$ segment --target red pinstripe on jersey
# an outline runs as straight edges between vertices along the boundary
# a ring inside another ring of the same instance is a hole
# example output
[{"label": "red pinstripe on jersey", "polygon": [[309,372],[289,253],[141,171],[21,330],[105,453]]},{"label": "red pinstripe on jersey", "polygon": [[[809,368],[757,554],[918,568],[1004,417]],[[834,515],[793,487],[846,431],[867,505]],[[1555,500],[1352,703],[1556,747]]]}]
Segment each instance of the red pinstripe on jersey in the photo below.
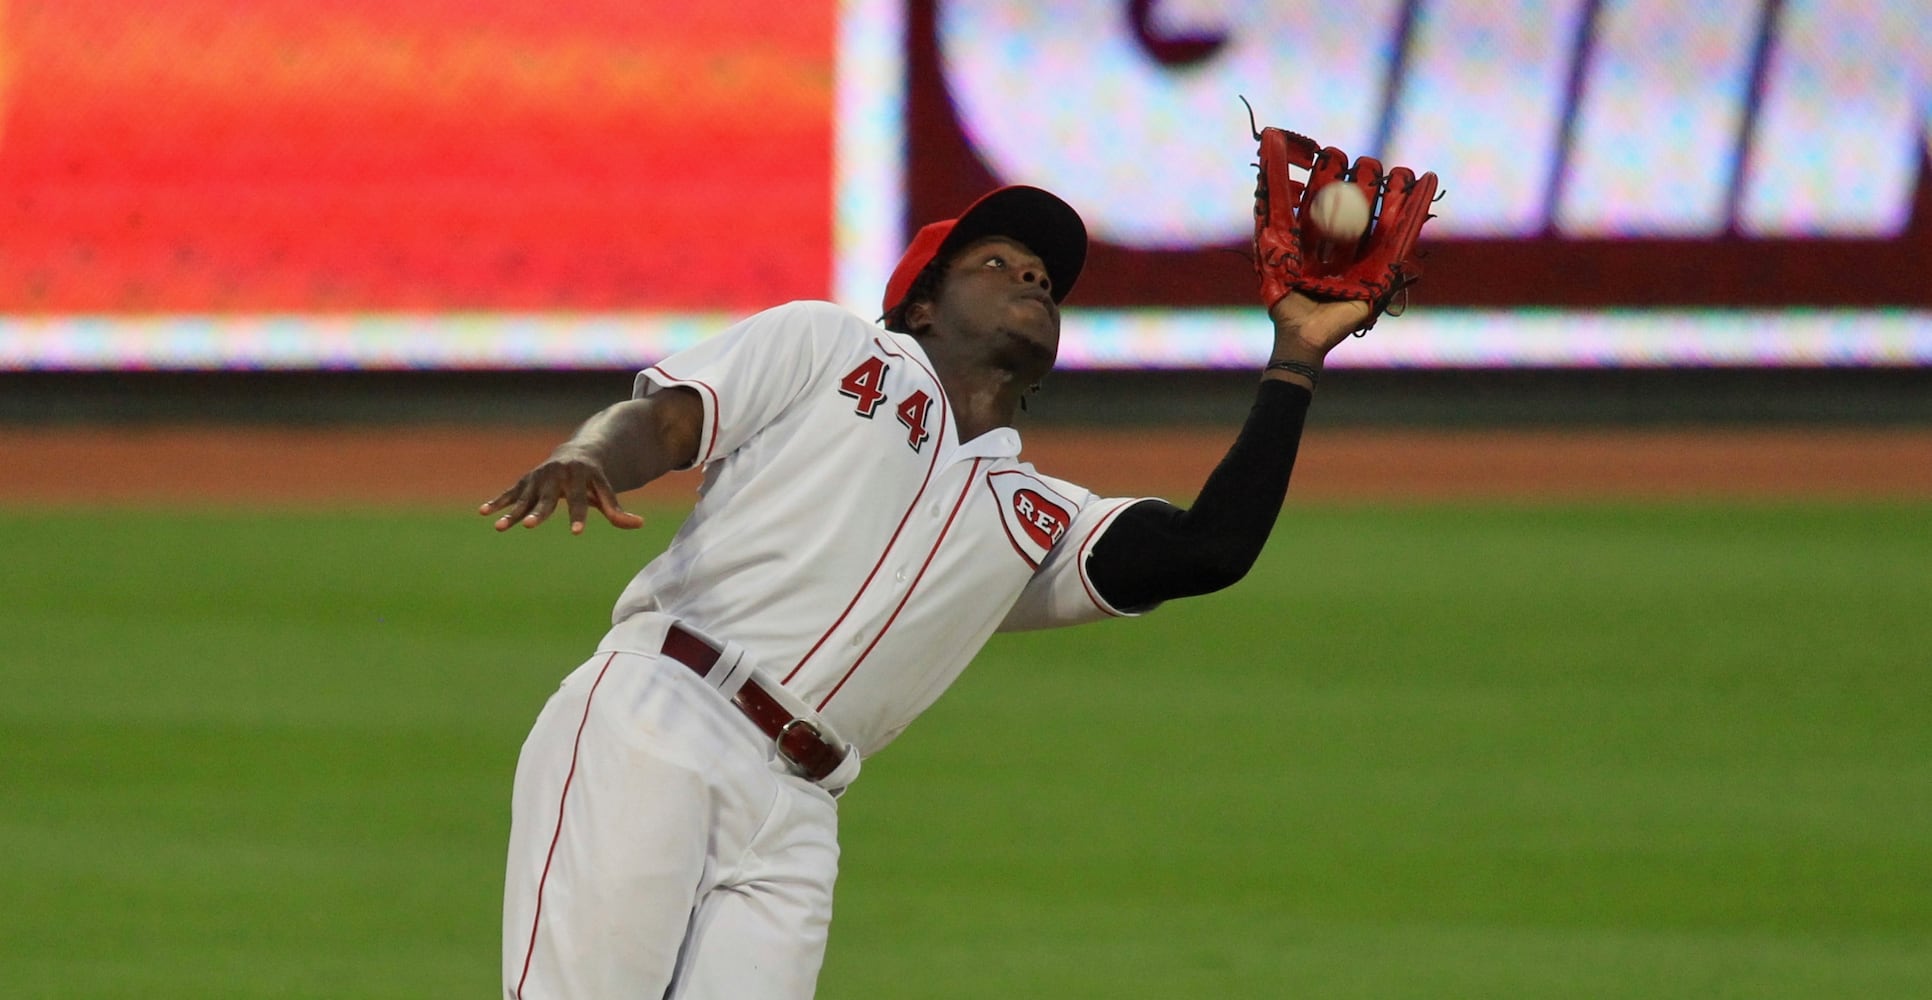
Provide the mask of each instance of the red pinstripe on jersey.
[{"label": "red pinstripe on jersey", "polygon": [[986,459],[975,459],[964,487],[956,499],[944,525],[921,566],[890,616],[840,680],[818,705],[816,709],[823,711],[875,649],[911,598],[951,529],[979,477],[979,471]]},{"label": "red pinstripe on jersey", "polygon": [[937,393],[941,422],[936,437],[939,443],[931,454],[924,479],[863,583],[834,621],[783,678],[781,683],[789,684],[845,621],[876,578],[903,531],[922,502],[925,491],[931,483],[942,453],[951,412],[950,404],[937,378],[923,362],[895,350],[878,338],[874,338],[875,347],[889,356],[917,364],[931,379]]},{"label": "red pinstripe on jersey", "polygon": [[566,804],[577,767],[579,747],[597,689],[617,654],[612,652],[601,668],[588,694],[573,745],[571,761],[559,800],[557,822],[536,893],[530,938],[515,995],[521,1000],[523,987],[528,977],[534,954],[542,911],[543,892],[561,835]]},{"label": "red pinstripe on jersey", "polygon": [[1009,516],[1010,512],[993,483],[994,476],[1020,476],[1052,495],[1068,511],[1078,510],[1079,505],[1046,485],[1038,476],[1015,470],[1007,470],[989,474],[984,481],[994,496],[1002,527],[1005,528],[1009,543],[1030,568],[1038,570],[1040,562],[1024,549],[1012,532]]},{"label": "red pinstripe on jersey", "polygon": [[1022,548],[1017,539],[1008,530],[1007,537],[1010,545],[1030,569],[1037,570],[1041,564]]},{"label": "red pinstripe on jersey", "polygon": [[677,378],[658,366],[652,366],[648,371],[655,372],[676,385],[700,390],[710,397],[711,425],[711,432],[709,436],[709,445],[703,454],[695,461],[694,466],[703,466],[711,461],[716,449],[721,425],[719,396],[715,388],[704,382]]},{"label": "red pinstripe on jersey", "polygon": [[1123,616],[1098,595],[1093,586],[1087,572],[1086,561],[1081,557],[1097,537],[1134,502],[1122,504],[1099,521],[1080,541],[1076,553],[1076,564],[1080,581],[1090,601],[1103,612],[1114,617]]}]

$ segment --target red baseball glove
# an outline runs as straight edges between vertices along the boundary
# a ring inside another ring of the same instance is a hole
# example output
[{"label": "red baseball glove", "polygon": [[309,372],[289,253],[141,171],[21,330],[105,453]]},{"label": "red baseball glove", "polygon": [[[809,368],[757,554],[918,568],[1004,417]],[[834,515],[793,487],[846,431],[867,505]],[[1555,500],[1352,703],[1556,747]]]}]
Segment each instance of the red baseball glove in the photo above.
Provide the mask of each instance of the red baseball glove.
[{"label": "red baseball glove", "polygon": [[[1361,157],[1350,168],[1347,154],[1333,146],[1324,148],[1307,136],[1271,127],[1258,131],[1259,165],[1255,204],[1254,258],[1263,305],[1271,307],[1292,290],[1319,299],[1349,299],[1369,302],[1372,310],[1364,332],[1385,312],[1398,316],[1406,303],[1406,289],[1421,276],[1410,254],[1436,195],[1437,179],[1433,171],[1419,176],[1404,166],[1385,171],[1375,158]],[[1314,232],[1304,221],[1318,191],[1334,183],[1355,184],[1365,194],[1370,207],[1370,222],[1360,238],[1344,244],[1318,239],[1306,247],[1303,236]],[[1307,181],[1295,180],[1290,167],[1307,171]]]}]

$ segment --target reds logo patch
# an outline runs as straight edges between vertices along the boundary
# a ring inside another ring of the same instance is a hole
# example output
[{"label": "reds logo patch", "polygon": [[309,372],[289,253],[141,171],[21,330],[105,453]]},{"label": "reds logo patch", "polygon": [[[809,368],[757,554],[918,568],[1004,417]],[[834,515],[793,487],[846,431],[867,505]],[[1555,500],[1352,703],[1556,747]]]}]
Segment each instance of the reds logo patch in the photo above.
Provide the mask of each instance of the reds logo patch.
[{"label": "reds logo patch", "polygon": [[1065,531],[1070,519],[1065,509],[1030,489],[1022,489],[1015,492],[1012,499],[1013,510],[1018,516],[1023,529],[1037,545],[1049,548],[1058,541]]},{"label": "reds logo patch", "polygon": [[1033,476],[1016,470],[991,474],[987,480],[1000,502],[1002,520],[1014,549],[1035,569],[1069,529],[1077,505]]}]

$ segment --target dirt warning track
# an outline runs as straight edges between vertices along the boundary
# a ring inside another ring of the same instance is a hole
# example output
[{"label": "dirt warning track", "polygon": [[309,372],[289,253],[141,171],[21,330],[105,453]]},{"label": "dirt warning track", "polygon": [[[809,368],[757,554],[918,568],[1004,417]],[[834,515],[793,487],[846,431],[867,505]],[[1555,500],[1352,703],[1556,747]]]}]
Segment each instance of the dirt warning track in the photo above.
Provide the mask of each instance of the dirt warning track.
[{"label": "dirt warning track", "polygon": [[[1311,431],[1303,443],[1291,493],[1302,500],[1391,499],[1932,498],[1932,430],[1748,430],[1694,431]],[[367,429],[0,427],[0,503],[86,505],[340,503],[472,506],[497,493],[544,456],[569,428],[489,430],[405,426]],[[1192,496],[1232,439],[1233,427],[1161,430],[1040,428],[1025,432],[1025,455],[1042,471],[1110,495]],[[675,501],[691,497],[696,474],[679,473],[646,489],[647,497]]]}]

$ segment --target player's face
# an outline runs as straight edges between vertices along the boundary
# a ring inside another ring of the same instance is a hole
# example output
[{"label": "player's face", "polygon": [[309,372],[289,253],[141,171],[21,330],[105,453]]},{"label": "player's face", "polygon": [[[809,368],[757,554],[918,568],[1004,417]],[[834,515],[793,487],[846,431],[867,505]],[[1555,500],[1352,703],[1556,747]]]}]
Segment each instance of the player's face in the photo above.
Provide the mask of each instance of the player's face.
[{"label": "player's face", "polygon": [[968,336],[986,337],[994,350],[1021,349],[1050,366],[1057,353],[1060,327],[1060,310],[1051,295],[1051,280],[1042,261],[1022,243],[1006,237],[989,237],[968,245],[953,257],[933,310],[935,323]]}]

